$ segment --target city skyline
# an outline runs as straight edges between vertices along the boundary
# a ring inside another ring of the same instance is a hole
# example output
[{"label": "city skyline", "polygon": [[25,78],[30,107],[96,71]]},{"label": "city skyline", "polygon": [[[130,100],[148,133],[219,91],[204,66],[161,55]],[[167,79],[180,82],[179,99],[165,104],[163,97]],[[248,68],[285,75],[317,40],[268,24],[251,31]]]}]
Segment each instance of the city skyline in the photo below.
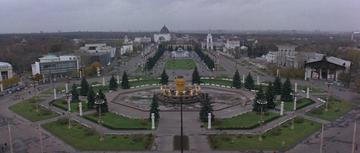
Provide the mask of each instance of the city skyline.
[{"label": "city skyline", "polygon": [[0,17],[3,21],[0,27],[0,33],[27,33],[44,31],[45,32],[54,32],[61,31],[65,32],[78,31],[130,31],[134,32],[139,31],[158,31],[162,25],[167,25],[171,31],[192,31],[215,30],[245,31],[254,30],[264,31],[269,30],[297,30],[312,31],[316,30],[325,31],[356,31],[360,30],[360,21],[356,19],[360,13],[360,1],[352,0],[339,1],[333,0],[319,0],[315,2],[308,0],[304,1],[296,0],[292,1],[278,0],[268,0],[270,1],[258,0],[251,1],[243,0],[227,0],[219,2],[212,0],[178,0],[174,1],[164,0],[147,1],[143,0],[129,1],[131,0],[109,1],[104,2],[84,0],[76,1],[54,1],[36,0],[17,1],[1,0],[0,5],[4,7],[0,11]]}]

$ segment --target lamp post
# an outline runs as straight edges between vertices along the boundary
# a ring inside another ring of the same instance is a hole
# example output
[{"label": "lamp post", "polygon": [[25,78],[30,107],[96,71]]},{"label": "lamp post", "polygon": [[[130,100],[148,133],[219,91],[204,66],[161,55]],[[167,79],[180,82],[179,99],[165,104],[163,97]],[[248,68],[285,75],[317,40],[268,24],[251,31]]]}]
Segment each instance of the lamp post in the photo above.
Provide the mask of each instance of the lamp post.
[{"label": "lamp post", "polygon": [[101,124],[101,105],[104,104],[105,101],[100,97],[99,93],[98,92],[95,98],[95,104],[98,105],[98,123]]},{"label": "lamp post", "polygon": [[[268,102],[265,100],[257,100],[256,102],[260,107],[260,121],[259,121],[261,129],[261,133],[263,130],[263,126],[262,126],[264,121],[263,120],[264,108],[267,104]],[[262,136],[260,133],[259,140],[262,141]]]},{"label": "lamp post", "polygon": [[71,106],[70,102],[72,102],[70,100],[71,96],[69,92],[67,93],[66,94],[68,106],[67,117],[68,115],[68,127],[70,130],[71,126],[70,114],[71,112]]},{"label": "lamp post", "polygon": [[183,153],[183,112],[182,108],[183,98],[181,94],[180,96],[180,105],[181,119],[181,135],[180,139],[181,143],[180,141],[181,149],[181,153]]}]

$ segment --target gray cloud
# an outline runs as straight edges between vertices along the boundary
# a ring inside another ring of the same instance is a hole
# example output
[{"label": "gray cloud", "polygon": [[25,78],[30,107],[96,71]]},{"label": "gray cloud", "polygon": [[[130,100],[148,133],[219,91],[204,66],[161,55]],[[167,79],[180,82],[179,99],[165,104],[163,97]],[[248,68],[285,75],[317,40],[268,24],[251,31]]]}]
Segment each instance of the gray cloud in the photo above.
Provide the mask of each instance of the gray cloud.
[{"label": "gray cloud", "polygon": [[360,0],[245,0],[108,0],[104,1],[94,0],[0,0],[0,33],[23,32],[55,31],[59,30],[64,31],[83,31],[87,30],[92,31],[117,31],[158,30],[164,23],[172,30],[199,30],[218,29],[241,30],[323,30],[360,30]]}]

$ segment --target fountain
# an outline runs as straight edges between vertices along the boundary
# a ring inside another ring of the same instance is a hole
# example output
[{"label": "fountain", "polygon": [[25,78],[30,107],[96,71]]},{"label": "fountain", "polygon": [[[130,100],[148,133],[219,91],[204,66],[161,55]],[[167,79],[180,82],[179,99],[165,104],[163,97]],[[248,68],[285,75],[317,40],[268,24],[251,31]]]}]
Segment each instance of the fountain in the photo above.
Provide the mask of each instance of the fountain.
[{"label": "fountain", "polygon": [[181,102],[184,104],[188,104],[195,103],[203,101],[206,97],[206,94],[201,92],[201,88],[198,84],[186,86],[186,82],[182,75],[175,78],[175,88],[170,86],[165,85],[161,85],[160,88],[160,93],[156,93],[155,96],[158,101],[163,103],[172,104],[178,104]]}]

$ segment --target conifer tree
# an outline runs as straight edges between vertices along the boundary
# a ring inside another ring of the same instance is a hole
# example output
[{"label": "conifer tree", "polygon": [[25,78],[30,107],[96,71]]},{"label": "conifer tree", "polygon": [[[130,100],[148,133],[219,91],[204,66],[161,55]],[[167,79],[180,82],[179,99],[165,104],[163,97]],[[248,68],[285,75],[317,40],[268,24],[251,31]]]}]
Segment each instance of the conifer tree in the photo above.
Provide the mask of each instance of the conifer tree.
[{"label": "conifer tree", "polygon": [[255,86],[254,81],[252,77],[251,73],[248,73],[247,77],[245,79],[244,87],[249,90],[251,90],[255,89]]},{"label": "conifer tree", "polygon": [[76,84],[73,84],[72,86],[71,95],[72,93],[72,98],[71,102],[79,102],[79,93],[78,93]]},{"label": "conifer tree", "polygon": [[233,77],[233,87],[237,88],[237,89],[241,88],[241,84],[240,75],[238,71],[237,69]]},{"label": "conifer tree", "polygon": [[82,96],[86,96],[88,92],[89,88],[89,85],[85,77],[83,77],[81,81],[80,87],[81,85],[80,92],[81,97]]},{"label": "conifer tree", "polygon": [[282,89],[282,83],[280,78],[278,77],[276,77],[273,84],[274,94],[276,95],[280,95],[282,90],[281,87]]},{"label": "conifer tree", "polygon": [[122,78],[121,87],[124,89],[129,89],[130,87],[127,74],[124,70],[124,72]]},{"label": "conifer tree", "polygon": [[160,84],[165,85],[169,84],[168,83],[168,78],[169,78],[167,74],[166,73],[165,69],[164,69],[161,75],[161,77]]},{"label": "conifer tree", "polygon": [[192,84],[200,84],[200,76],[198,72],[197,67],[195,67],[195,68],[192,75]]},{"label": "conifer tree", "polygon": [[283,85],[281,95],[281,99],[282,101],[289,102],[293,101],[293,96],[291,94],[292,90],[291,83],[289,79],[290,78],[287,78]]},{"label": "conifer tree", "polygon": [[100,90],[98,92],[98,97],[96,98],[100,98],[99,99],[104,101],[103,104],[102,103],[100,108],[98,104],[96,107],[98,109],[96,109],[98,113],[101,107],[101,113],[105,113],[108,112],[108,108],[107,101],[105,94]]},{"label": "conifer tree", "polygon": [[207,94],[205,100],[205,102],[204,100],[201,104],[201,108],[199,114],[199,115],[201,122],[207,122],[208,120],[208,113],[211,113],[211,120],[214,120],[214,117],[212,105],[211,106],[210,100]]},{"label": "conifer tree", "polygon": [[267,108],[272,109],[274,109],[276,105],[275,105],[274,101],[275,97],[273,89],[273,86],[271,82],[270,82],[265,94],[266,99],[267,103]]},{"label": "conifer tree", "polygon": [[114,91],[117,90],[118,86],[117,80],[116,80],[114,76],[112,76],[109,83],[109,89]]},{"label": "conifer tree", "polygon": [[260,85],[258,92],[257,90],[256,96],[254,100],[253,109],[253,111],[257,112],[266,111],[265,109],[267,105],[266,104],[266,98],[263,91],[262,87]]},{"label": "conifer tree", "polygon": [[92,87],[90,87],[87,95],[87,107],[89,110],[94,108],[95,98],[96,94],[95,96],[95,92],[94,92]]},{"label": "conifer tree", "polygon": [[155,119],[157,121],[158,121],[160,117],[159,108],[158,101],[157,101],[155,96],[153,96],[152,101],[150,108],[150,113],[149,118],[151,121],[151,113],[154,113]]}]

